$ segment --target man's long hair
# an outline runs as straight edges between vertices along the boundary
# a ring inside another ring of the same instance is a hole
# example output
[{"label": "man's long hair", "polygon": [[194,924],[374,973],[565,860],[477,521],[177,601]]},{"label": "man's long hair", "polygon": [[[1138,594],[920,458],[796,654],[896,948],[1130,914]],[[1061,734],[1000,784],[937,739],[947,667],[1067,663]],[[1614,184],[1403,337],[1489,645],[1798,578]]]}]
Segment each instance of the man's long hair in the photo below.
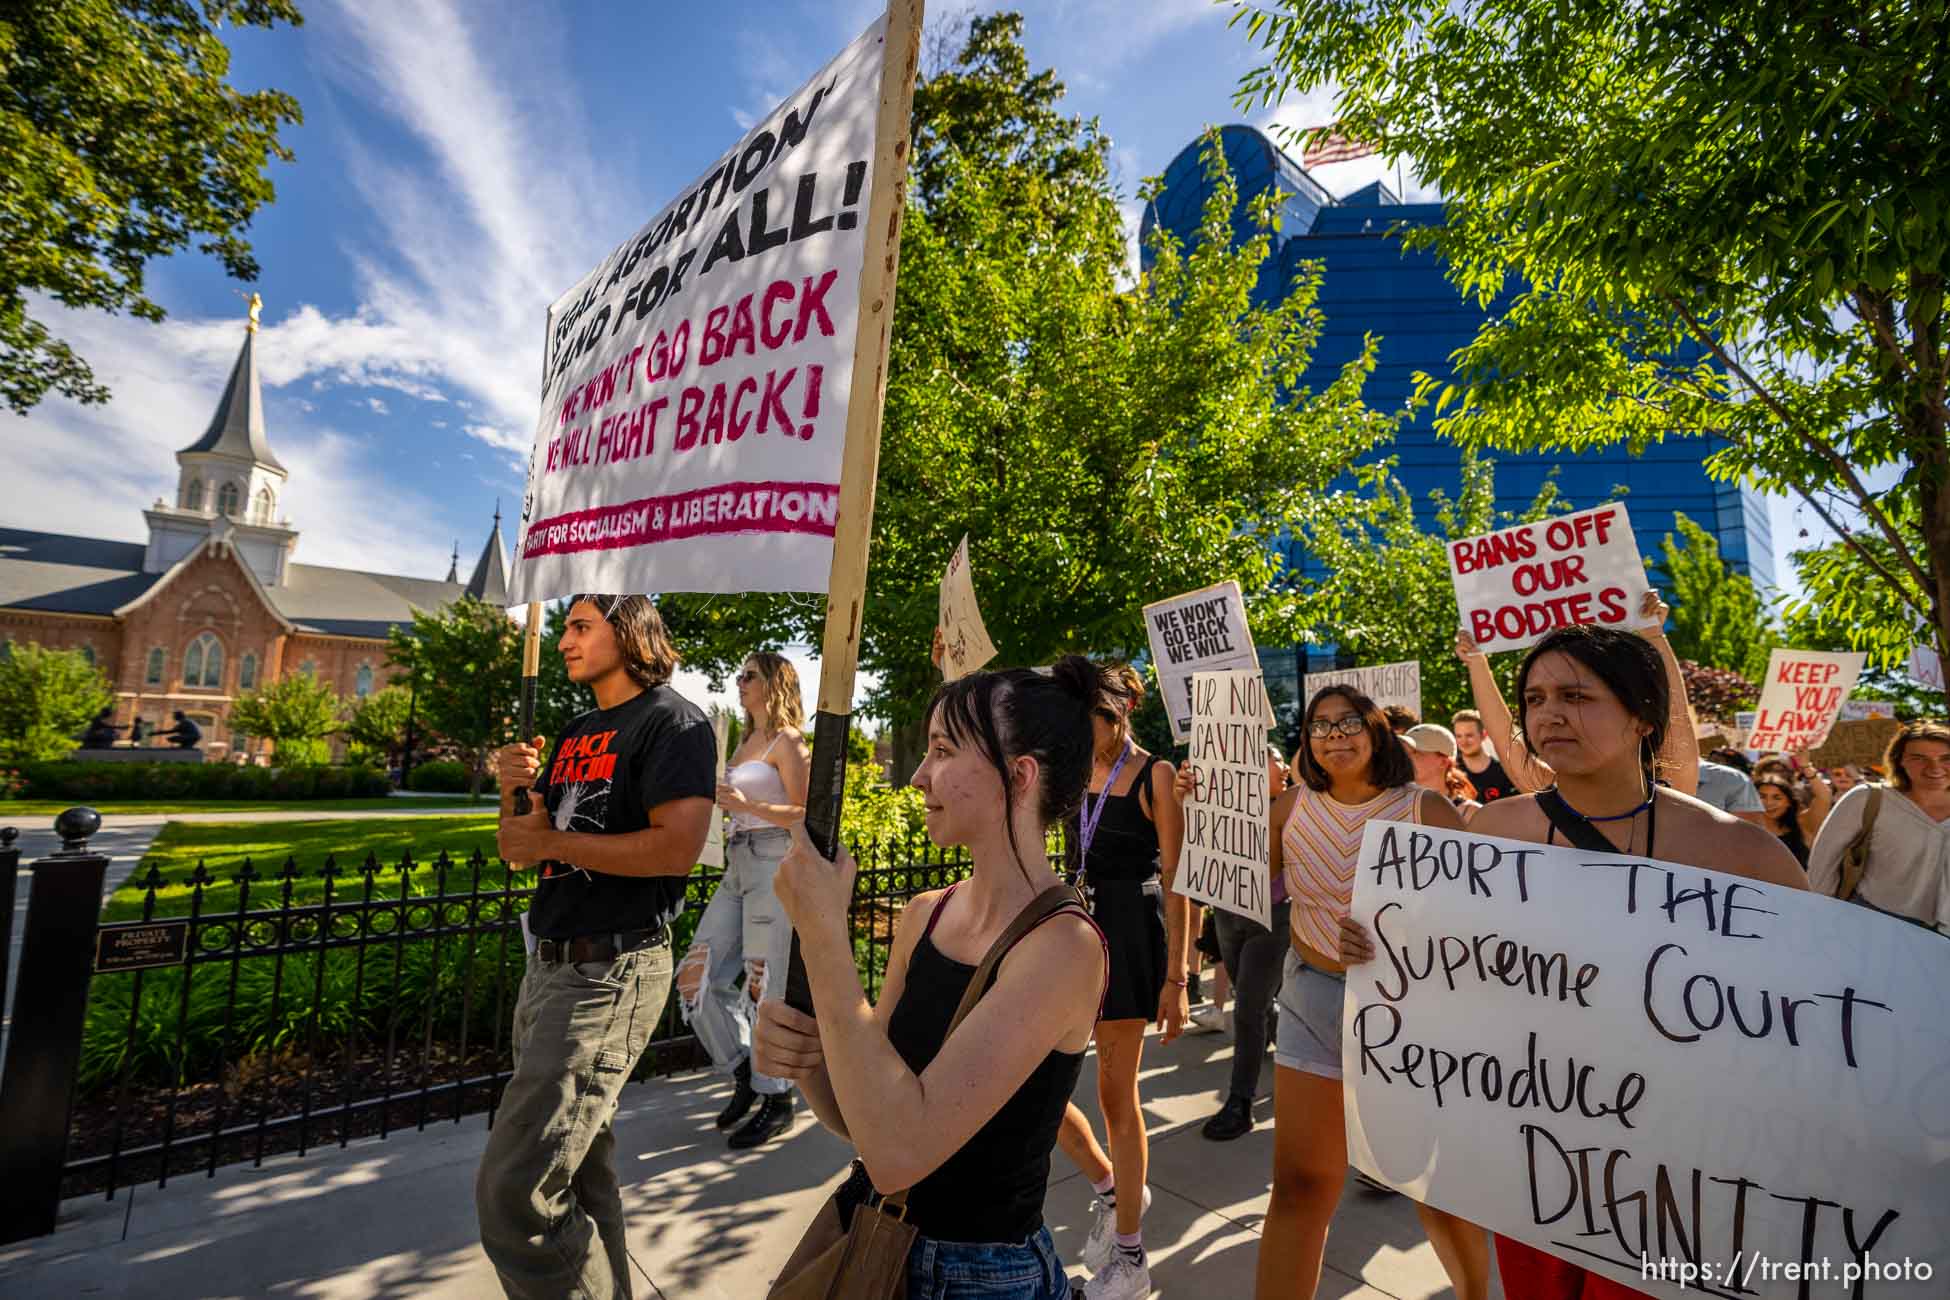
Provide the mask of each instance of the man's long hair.
[{"label": "man's long hair", "polygon": [[573,597],[569,606],[585,601],[591,603],[612,627],[628,675],[644,690],[666,683],[671,679],[681,659],[653,602],[644,595],[583,593]]}]

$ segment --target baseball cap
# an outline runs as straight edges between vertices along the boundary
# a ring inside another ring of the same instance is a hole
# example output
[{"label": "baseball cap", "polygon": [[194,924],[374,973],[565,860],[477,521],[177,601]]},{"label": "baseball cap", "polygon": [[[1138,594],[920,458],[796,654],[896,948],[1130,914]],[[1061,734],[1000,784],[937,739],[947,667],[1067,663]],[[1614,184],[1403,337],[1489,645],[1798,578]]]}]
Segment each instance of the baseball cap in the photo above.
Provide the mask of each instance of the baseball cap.
[{"label": "baseball cap", "polygon": [[1410,728],[1401,734],[1400,739],[1412,748],[1425,752],[1441,754],[1452,759],[1457,752],[1457,743],[1454,735],[1449,729],[1438,724],[1422,723]]}]

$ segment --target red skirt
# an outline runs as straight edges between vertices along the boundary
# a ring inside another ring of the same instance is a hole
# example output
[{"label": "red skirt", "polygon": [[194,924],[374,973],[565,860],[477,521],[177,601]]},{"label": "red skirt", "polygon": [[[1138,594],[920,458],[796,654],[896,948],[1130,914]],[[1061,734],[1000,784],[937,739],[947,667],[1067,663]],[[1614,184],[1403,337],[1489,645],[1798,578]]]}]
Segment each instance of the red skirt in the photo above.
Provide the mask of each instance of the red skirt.
[{"label": "red skirt", "polygon": [[1494,1234],[1496,1260],[1506,1300],[1650,1300],[1646,1293],[1630,1288],[1553,1255],[1499,1234]]}]

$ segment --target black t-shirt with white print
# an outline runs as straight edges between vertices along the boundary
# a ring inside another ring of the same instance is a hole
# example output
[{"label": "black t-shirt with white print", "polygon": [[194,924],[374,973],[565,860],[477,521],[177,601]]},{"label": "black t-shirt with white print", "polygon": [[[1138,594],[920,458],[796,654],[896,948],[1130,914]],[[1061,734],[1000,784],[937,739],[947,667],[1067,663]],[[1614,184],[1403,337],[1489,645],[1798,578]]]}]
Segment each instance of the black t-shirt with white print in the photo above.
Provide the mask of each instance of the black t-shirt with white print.
[{"label": "black t-shirt with white print", "polygon": [[[618,835],[643,830],[649,825],[648,809],[684,797],[715,797],[717,780],[715,735],[703,711],[662,683],[608,709],[593,710],[576,717],[555,742],[534,787],[557,831]],[[587,935],[647,929],[672,919],[682,910],[685,878],[610,875],[552,860],[542,863],[529,917],[536,937],[560,940]]]}]

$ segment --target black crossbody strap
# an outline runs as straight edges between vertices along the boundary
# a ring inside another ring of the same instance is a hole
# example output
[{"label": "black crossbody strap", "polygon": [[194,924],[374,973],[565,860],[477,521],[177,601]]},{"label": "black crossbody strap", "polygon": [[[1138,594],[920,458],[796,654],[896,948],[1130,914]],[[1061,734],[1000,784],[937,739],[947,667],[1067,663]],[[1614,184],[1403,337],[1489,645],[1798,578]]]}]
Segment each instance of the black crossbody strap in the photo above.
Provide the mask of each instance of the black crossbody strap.
[{"label": "black crossbody strap", "polygon": [[1536,794],[1537,802],[1553,826],[1572,846],[1591,851],[1614,853],[1619,851],[1590,821],[1570,807],[1553,786]]}]

